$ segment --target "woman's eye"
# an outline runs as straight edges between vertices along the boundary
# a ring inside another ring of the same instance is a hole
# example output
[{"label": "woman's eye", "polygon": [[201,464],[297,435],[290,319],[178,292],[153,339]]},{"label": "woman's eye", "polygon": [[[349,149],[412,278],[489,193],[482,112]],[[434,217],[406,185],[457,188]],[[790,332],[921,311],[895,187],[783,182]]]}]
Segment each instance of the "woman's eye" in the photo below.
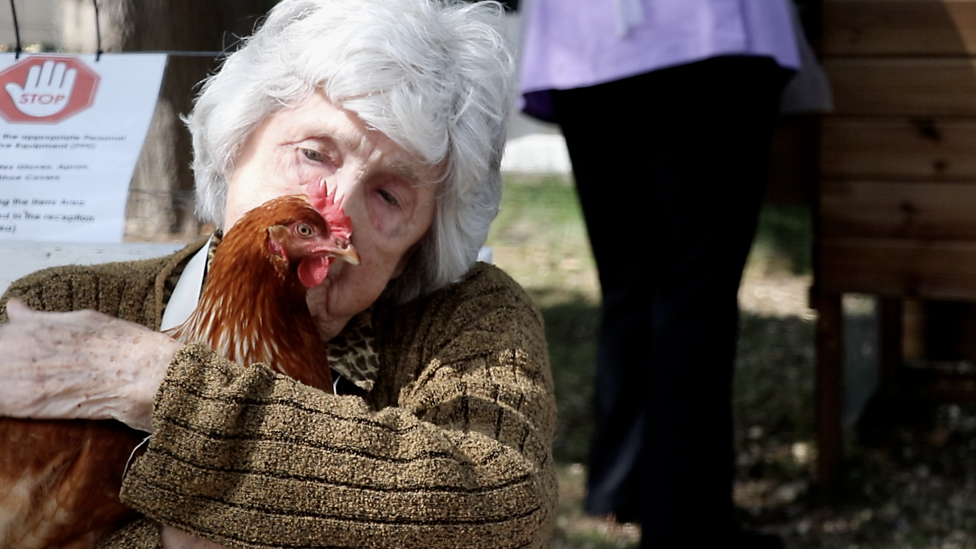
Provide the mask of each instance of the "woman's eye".
[{"label": "woman's eye", "polygon": [[389,204],[395,206],[399,205],[399,201],[396,196],[392,193],[384,189],[379,189],[378,191],[380,195],[383,199],[385,201]]},{"label": "woman's eye", "polygon": [[305,237],[311,237],[314,231],[309,225],[303,223],[297,225],[296,230],[299,236]]},{"label": "woman's eye", "polygon": [[306,149],[304,148],[300,150],[304,156],[308,159],[317,162],[321,162],[327,159],[322,153],[312,149]]}]

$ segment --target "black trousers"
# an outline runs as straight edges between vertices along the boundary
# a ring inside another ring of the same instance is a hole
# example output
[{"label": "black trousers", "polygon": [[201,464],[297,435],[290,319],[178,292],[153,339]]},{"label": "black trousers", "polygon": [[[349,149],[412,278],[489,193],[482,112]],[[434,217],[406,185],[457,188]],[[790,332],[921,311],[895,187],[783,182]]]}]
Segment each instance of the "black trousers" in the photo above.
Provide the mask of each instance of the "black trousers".
[{"label": "black trousers", "polygon": [[620,520],[642,522],[642,547],[702,547],[701,542],[729,540],[736,528],[731,494],[734,468],[731,398],[738,317],[737,292],[763,196],[770,142],[782,88],[791,74],[766,57],[723,57],[654,72],[606,84],[554,92],[555,112],[566,139],[602,288],[603,299],[595,393],[597,425],[589,465],[587,511],[594,514],[615,513]]}]

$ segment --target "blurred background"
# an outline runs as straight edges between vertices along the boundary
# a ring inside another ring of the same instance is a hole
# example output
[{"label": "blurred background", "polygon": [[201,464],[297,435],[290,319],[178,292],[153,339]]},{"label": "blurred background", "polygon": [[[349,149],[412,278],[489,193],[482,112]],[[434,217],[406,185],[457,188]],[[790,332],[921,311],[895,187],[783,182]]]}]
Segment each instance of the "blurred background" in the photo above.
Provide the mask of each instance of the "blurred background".
[{"label": "blurred background", "polygon": [[[773,145],[766,202],[740,294],[742,313],[735,393],[737,464],[735,498],[747,526],[783,535],[789,548],[976,548],[976,244],[976,0],[807,0],[797,3],[803,27],[831,82],[836,107],[830,114],[782,116]],[[545,315],[560,416],[555,452],[560,478],[560,501],[554,548],[636,547],[640,528],[582,514],[600,290],[559,130],[513,114],[509,143],[503,163],[506,181],[502,210],[489,236],[494,261],[528,289]],[[184,242],[209,229],[194,220],[188,137],[178,117],[189,110],[196,83],[217,66],[217,53],[229,49],[252,28],[274,0],[101,0],[98,4],[102,51],[201,52],[171,57],[149,137],[130,189],[126,229],[127,242]],[[82,53],[96,52],[95,14],[92,0],[16,0],[22,49]],[[0,5],[0,42],[9,52],[16,47],[10,8]],[[511,1],[509,19],[515,37],[520,29],[519,2]]]}]

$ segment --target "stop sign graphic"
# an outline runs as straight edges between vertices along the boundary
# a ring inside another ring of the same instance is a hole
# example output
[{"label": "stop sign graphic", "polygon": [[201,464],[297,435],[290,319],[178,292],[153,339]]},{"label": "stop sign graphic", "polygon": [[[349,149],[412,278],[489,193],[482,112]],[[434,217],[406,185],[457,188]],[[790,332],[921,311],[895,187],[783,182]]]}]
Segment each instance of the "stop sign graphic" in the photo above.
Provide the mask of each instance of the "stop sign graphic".
[{"label": "stop sign graphic", "polygon": [[12,123],[30,123],[55,124],[89,107],[93,102],[100,77],[79,59],[75,57],[48,55],[33,55],[0,72],[0,116]]}]

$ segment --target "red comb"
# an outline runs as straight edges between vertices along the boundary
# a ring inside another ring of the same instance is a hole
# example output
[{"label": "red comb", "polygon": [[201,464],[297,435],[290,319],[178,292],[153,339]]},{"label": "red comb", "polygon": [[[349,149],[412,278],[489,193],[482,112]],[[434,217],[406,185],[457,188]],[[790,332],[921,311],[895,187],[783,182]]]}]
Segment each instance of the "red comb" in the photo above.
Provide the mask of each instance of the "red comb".
[{"label": "red comb", "polygon": [[309,203],[323,216],[331,233],[337,237],[349,239],[353,230],[352,221],[344,212],[341,207],[341,200],[335,201],[335,189],[329,194],[325,179],[319,179],[306,185]]}]

